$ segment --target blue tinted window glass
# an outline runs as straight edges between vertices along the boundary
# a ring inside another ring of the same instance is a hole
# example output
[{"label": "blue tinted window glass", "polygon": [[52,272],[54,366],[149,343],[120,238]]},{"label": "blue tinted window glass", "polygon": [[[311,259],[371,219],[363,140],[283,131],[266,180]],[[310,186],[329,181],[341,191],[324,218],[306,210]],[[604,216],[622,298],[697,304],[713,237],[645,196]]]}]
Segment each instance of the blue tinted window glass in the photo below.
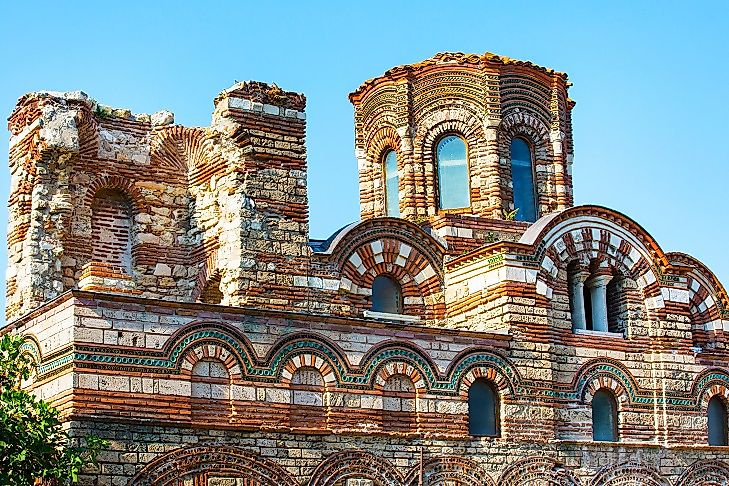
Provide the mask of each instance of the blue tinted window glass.
[{"label": "blue tinted window glass", "polygon": [[386,215],[392,217],[400,217],[399,198],[399,180],[397,164],[397,154],[393,149],[387,152],[384,158],[385,190],[386,200]]},{"label": "blue tinted window glass", "polygon": [[593,397],[592,402],[592,412],[593,440],[598,441],[617,441],[617,413],[615,401],[611,393],[605,390],[598,390]]},{"label": "blue tinted window glass", "polygon": [[499,404],[498,394],[492,386],[484,379],[477,379],[469,389],[468,401],[469,411],[469,431],[470,435],[483,436],[498,436]]},{"label": "blue tinted window glass", "polygon": [[470,206],[468,167],[466,157],[466,144],[459,136],[446,136],[438,143],[436,153],[437,160],[439,200],[441,209],[465,208]]},{"label": "blue tinted window glass", "polygon": [[532,155],[528,144],[522,139],[518,138],[514,138],[511,143],[511,164],[513,188],[514,208],[518,208],[515,220],[533,222],[537,220],[537,213],[535,196],[534,177],[532,163]]},{"label": "blue tinted window glass", "polygon": [[725,406],[721,399],[716,395],[709,400],[708,409],[708,437],[709,445],[720,446],[727,446],[727,411]]}]

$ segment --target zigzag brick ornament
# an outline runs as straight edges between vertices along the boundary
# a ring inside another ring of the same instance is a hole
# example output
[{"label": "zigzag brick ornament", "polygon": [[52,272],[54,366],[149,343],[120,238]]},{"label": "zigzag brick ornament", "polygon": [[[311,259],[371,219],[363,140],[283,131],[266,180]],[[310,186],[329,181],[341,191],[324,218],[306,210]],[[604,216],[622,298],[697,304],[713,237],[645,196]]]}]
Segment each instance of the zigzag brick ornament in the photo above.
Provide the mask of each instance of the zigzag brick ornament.
[{"label": "zigzag brick ornament", "polygon": [[724,331],[729,329],[728,293],[708,268],[686,253],[667,252],[633,219],[603,206],[573,206],[571,101],[567,74],[493,54],[441,53],[420,63],[393,68],[352,92],[361,219],[323,240],[309,236],[305,96],[260,82],[241,82],[217,95],[209,128],[176,126],[171,112],[142,115],[102,105],[81,92],[35,92],[21,97],[11,116],[6,332],[20,333],[37,370],[27,388],[57,406],[73,438],[92,433],[111,440],[96,469],[85,471],[81,484],[151,486],[315,486],[616,485],[705,486],[729,483],[729,353]]}]

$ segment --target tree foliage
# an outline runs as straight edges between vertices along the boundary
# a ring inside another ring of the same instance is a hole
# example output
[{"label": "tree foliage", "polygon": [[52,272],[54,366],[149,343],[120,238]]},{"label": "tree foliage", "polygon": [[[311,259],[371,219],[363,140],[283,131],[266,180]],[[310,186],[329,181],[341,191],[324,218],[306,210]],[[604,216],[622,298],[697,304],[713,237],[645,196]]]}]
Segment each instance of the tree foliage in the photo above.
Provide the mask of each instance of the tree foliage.
[{"label": "tree foliage", "polygon": [[62,427],[57,410],[21,388],[22,382],[31,378],[35,365],[30,355],[22,351],[23,337],[6,333],[0,339],[0,484],[10,486],[26,486],[40,483],[54,485],[76,484],[82,468],[88,464],[96,464],[96,458],[101,449],[108,447],[107,441],[91,436],[85,438],[85,445],[73,446],[67,433]]}]

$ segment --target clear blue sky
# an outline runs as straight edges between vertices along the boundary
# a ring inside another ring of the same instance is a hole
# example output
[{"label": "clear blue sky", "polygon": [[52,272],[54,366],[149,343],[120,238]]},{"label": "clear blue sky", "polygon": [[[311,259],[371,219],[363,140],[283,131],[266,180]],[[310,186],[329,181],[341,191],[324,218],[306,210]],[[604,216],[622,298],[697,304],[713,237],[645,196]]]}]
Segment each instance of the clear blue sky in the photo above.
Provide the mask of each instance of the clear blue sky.
[{"label": "clear blue sky", "polygon": [[[729,109],[729,2],[623,1],[599,2],[431,1],[293,2],[279,1],[183,2],[117,0],[113,2],[0,2],[0,112],[9,116],[19,95],[34,90],[82,90],[102,103],[146,114],[167,108],[175,113],[178,124],[208,126],[214,95],[239,79],[275,82],[284,89],[303,92],[307,95],[309,184],[312,237],[326,237],[337,228],[358,218],[357,170],[353,150],[353,112],[346,95],[365,81],[396,65],[416,62],[441,51],[490,52],[526,60],[569,73],[573,85],[571,96],[577,103],[573,116],[575,147],[574,182],[576,204],[595,203],[622,211],[643,225],[666,251],[682,250],[700,259],[729,286],[729,260],[726,255]],[[0,197],[7,201],[8,184],[7,169],[0,171]],[[0,152],[7,160],[7,141]],[[5,262],[5,244],[0,256]]]}]

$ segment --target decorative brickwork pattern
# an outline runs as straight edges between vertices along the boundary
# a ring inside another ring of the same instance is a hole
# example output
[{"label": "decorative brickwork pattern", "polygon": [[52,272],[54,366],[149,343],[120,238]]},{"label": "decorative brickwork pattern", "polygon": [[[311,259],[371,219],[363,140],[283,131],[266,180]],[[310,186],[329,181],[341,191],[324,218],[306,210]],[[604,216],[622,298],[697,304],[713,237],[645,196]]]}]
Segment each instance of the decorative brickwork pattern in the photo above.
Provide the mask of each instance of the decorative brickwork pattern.
[{"label": "decorative brickwork pattern", "polygon": [[[13,322],[3,331],[24,334],[23,352],[31,356],[37,371],[24,386],[57,406],[74,439],[92,433],[111,440],[97,468],[84,472],[83,485],[282,486],[649,485],[725,484],[729,479],[729,448],[709,445],[707,405],[713,396],[729,400],[729,357],[724,334],[729,325],[727,293],[709,269],[686,253],[666,253],[638,223],[615,211],[597,206],[573,206],[571,109],[566,74],[500,56],[443,53],[417,64],[395,68],[352,92],[362,219],[321,240],[309,238],[304,96],[259,82],[242,82],[218,94],[209,128],[175,126],[171,112],[142,115],[101,105],[82,93],[32,93],[21,97],[9,120],[11,183],[6,315]],[[458,134],[467,144],[469,208],[441,210],[435,150],[441,138]],[[510,220],[514,191],[510,145],[517,136],[531,148],[539,220],[533,223]],[[603,389],[616,399],[617,442],[593,441],[601,417],[592,410],[593,397]],[[387,150],[397,151],[400,218],[386,217],[382,157]],[[485,382],[497,436],[471,436],[468,428],[481,411],[473,385]],[[392,293],[376,300],[403,301],[383,308],[373,304],[373,284],[380,275],[390,278]]]}]

